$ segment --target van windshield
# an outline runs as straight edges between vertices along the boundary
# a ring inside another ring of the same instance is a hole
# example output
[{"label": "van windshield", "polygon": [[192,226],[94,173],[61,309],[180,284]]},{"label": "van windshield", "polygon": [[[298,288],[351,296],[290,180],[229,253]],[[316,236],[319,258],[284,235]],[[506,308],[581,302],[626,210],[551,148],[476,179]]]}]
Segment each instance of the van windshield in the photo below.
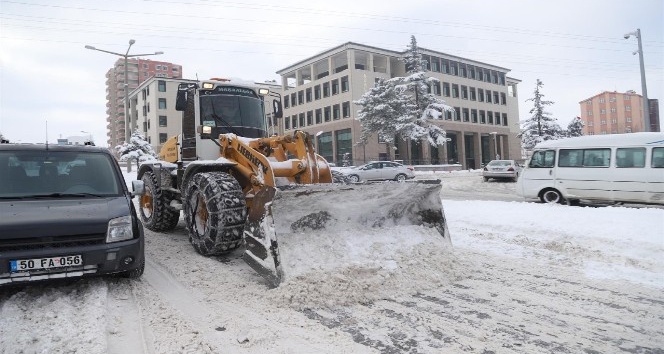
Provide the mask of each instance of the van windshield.
[{"label": "van windshield", "polygon": [[104,154],[85,152],[59,151],[31,151],[0,151],[0,198],[48,198],[83,197],[102,197],[119,195],[121,189],[118,183],[118,179],[110,157]]}]

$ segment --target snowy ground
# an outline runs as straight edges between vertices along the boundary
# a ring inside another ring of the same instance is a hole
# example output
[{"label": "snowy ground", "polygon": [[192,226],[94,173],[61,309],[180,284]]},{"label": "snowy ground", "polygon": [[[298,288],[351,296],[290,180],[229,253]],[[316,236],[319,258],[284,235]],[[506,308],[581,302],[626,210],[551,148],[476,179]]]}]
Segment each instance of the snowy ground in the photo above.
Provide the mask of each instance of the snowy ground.
[{"label": "snowy ground", "polygon": [[477,172],[420,173],[417,179],[438,178],[443,179],[442,197],[454,249],[423,252],[418,271],[371,298],[363,296],[361,272],[349,277],[340,274],[303,287],[290,285],[271,290],[240,258],[239,251],[223,257],[205,258],[197,255],[189,244],[183,223],[167,235],[146,231],[147,268],[142,280],[96,279],[6,289],[0,292],[0,353],[405,353],[621,353],[664,353],[664,209],[621,207],[585,208],[522,202],[513,195],[514,183],[482,182]]}]

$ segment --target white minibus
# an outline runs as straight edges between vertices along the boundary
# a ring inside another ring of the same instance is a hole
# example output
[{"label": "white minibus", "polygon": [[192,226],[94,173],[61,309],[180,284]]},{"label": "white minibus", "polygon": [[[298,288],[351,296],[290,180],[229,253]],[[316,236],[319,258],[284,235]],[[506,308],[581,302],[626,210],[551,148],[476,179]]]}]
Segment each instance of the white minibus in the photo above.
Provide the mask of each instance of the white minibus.
[{"label": "white minibus", "polygon": [[527,199],[538,199],[546,203],[560,203],[565,202],[569,205],[578,205],[580,200],[600,202],[618,202],[656,204],[664,205],[664,133],[658,132],[583,136],[542,142],[535,147],[532,155],[519,175],[516,188],[517,194]]}]

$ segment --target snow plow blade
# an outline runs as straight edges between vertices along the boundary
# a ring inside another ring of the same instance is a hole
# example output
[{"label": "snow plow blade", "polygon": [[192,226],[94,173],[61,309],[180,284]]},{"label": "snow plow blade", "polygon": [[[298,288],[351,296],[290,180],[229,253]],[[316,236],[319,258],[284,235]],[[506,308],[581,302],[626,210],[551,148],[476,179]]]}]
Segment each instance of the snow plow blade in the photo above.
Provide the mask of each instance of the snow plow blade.
[{"label": "snow plow blade", "polygon": [[254,196],[244,231],[245,247],[244,260],[268,281],[271,286],[276,287],[283,282],[309,272],[324,271],[347,262],[351,263],[365,255],[375,259],[377,253],[388,261],[392,259],[389,253],[401,247],[408,247],[427,242],[425,235],[451,243],[440,196],[441,185],[439,180],[400,183],[394,182],[363,184],[331,184],[291,185],[275,188],[266,186]]}]

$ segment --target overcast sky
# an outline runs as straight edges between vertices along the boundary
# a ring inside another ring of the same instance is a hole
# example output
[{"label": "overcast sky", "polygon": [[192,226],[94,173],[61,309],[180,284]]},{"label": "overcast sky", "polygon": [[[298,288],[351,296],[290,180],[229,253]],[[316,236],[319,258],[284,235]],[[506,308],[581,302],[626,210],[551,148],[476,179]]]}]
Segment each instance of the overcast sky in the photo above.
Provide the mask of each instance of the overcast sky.
[{"label": "overcast sky", "polygon": [[0,0],[0,131],[12,141],[37,142],[54,141],[60,137],[92,134],[98,145],[106,145],[105,73],[118,58],[108,54],[84,49],[85,44],[112,51],[125,53],[129,39],[137,40],[129,54],[163,51],[164,55],[151,58],[183,65],[183,78],[236,77],[254,81],[279,80],[276,71],[327,49],[349,41],[394,50],[404,50],[413,34],[422,47],[511,69],[508,76],[521,80],[519,87],[519,119],[528,119],[536,79],[542,79],[544,98],[556,102],[549,110],[562,126],[580,114],[578,102],[606,90],[622,92],[632,90],[642,94],[638,56],[631,53],[637,49],[637,38],[623,39],[625,33],[641,28],[644,50],[648,96],[659,99],[662,113],[664,77],[664,0],[576,0],[536,1],[516,0],[346,1],[315,1],[117,0]]}]

